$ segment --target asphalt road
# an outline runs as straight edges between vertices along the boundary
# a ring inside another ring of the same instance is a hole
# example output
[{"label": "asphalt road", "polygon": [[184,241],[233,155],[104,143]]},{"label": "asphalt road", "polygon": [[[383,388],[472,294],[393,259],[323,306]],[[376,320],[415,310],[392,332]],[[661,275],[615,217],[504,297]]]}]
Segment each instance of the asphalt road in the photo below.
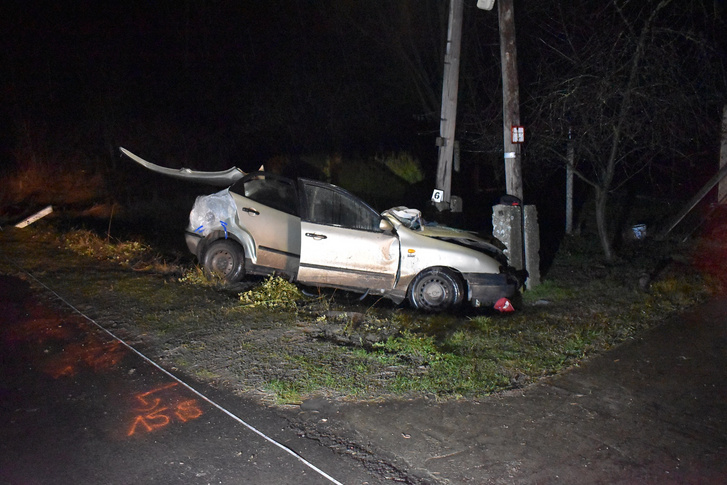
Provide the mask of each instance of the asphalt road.
[{"label": "asphalt road", "polygon": [[162,370],[79,314],[63,309],[31,291],[28,283],[16,277],[0,275],[0,484],[136,484],[145,483],[226,484],[235,483],[278,484],[381,483],[357,461],[302,437],[276,411],[194,382],[190,388],[186,382]]}]

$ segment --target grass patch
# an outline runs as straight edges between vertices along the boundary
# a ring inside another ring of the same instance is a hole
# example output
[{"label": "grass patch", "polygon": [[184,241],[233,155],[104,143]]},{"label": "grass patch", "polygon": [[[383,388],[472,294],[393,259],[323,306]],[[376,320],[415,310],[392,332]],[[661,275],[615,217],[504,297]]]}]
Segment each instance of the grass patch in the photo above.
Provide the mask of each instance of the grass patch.
[{"label": "grass patch", "polygon": [[577,288],[562,286],[560,283],[552,281],[544,281],[542,284],[531,290],[529,290],[523,293],[522,297],[525,304],[533,304],[540,301],[547,301],[551,302],[556,301],[563,301],[577,297]]},{"label": "grass patch", "polygon": [[[390,391],[386,387],[394,373],[387,372],[387,361],[382,362],[376,355],[365,351],[333,347],[317,352],[306,354],[279,353],[273,359],[279,376],[266,380],[262,388],[277,404],[297,404],[306,398],[321,393],[338,396],[348,399],[369,399]],[[343,364],[347,372],[340,372]]]},{"label": "grass patch", "polygon": [[[174,363],[205,379],[231,382],[242,391],[261,391],[277,403],[298,403],[314,394],[357,399],[373,399],[389,395],[433,395],[439,398],[476,397],[500,390],[521,387],[542,377],[557,373],[639,334],[667,317],[709,297],[711,281],[691,266],[689,256],[671,258],[669,265],[658,265],[666,251],[647,247],[634,258],[610,264],[600,263],[567,243],[539,288],[525,292],[516,312],[509,314],[489,312],[429,315],[372,302],[346,301],[337,294],[306,299],[297,286],[281,278],[267,277],[243,293],[209,281],[199,267],[189,267],[170,278],[153,262],[161,260],[154,249],[140,242],[105,240],[87,231],[72,231],[59,237],[30,229],[2,233],[1,251],[26,267],[41,269],[43,278],[52,278],[53,286],[113,322],[123,321],[132,333],[150,337]],[[650,275],[645,288],[640,281],[644,274]],[[141,267],[153,268],[148,272],[134,271]]]}]

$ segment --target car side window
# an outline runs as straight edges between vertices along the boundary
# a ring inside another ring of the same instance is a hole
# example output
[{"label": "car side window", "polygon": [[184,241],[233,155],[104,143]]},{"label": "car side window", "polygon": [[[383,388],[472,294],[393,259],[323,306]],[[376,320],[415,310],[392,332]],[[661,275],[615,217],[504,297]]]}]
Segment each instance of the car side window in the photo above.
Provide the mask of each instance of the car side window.
[{"label": "car side window", "polygon": [[289,180],[275,178],[267,176],[261,174],[250,178],[243,179],[242,184],[237,184],[230,189],[252,200],[289,214],[298,215],[297,196],[294,185]]},{"label": "car side window", "polygon": [[307,220],[314,223],[337,226],[354,229],[380,232],[379,224],[381,219],[380,215],[367,205],[346,193],[329,187],[306,183],[304,187],[306,200]]}]

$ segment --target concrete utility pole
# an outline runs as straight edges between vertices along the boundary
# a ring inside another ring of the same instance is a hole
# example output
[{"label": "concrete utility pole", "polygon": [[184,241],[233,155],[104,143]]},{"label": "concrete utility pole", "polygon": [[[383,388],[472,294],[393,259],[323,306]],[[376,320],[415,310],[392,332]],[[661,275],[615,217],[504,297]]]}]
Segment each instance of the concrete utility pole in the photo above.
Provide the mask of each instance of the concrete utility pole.
[{"label": "concrete utility pole", "polygon": [[450,5],[447,43],[444,64],[444,74],[440,123],[440,137],[436,140],[439,147],[436,183],[436,188],[442,191],[441,200],[435,202],[438,210],[450,209],[452,172],[455,141],[455,132],[458,96],[459,70],[461,46],[463,11],[464,0],[451,0]]},{"label": "concrete utility pole", "polygon": [[503,89],[503,133],[506,180],[506,193],[523,200],[523,190],[520,151],[519,144],[512,143],[512,127],[520,124],[519,101],[519,89],[517,67],[517,56],[513,0],[498,0],[498,7]]}]

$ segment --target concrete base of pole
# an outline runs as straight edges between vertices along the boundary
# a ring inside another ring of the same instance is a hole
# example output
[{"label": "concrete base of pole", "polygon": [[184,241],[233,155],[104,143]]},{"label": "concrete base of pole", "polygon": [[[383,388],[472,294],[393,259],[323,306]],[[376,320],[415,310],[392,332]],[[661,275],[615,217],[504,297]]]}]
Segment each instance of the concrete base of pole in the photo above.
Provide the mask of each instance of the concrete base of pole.
[{"label": "concrete base of pole", "polygon": [[522,226],[522,215],[520,206],[498,204],[493,207],[493,214],[492,218],[493,230],[493,236],[503,243],[506,247],[504,252],[508,259],[509,264],[516,269],[524,269],[525,264],[523,247]]},{"label": "concrete base of pole", "polygon": [[506,246],[505,253],[511,266],[517,269],[527,269],[529,276],[525,284],[527,289],[531,289],[540,284],[539,231],[536,206],[525,206],[524,218],[521,206],[516,206],[499,204],[494,206],[492,219],[493,227],[493,235]]}]

